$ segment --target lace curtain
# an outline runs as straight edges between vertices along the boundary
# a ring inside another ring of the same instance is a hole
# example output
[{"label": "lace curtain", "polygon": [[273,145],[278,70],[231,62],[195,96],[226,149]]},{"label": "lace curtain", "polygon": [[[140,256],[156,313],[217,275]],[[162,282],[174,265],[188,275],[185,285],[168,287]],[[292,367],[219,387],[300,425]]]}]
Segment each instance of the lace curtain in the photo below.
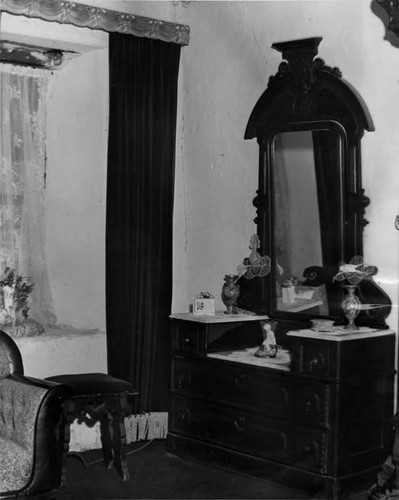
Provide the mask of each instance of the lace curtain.
[{"label": "lace curtain", "polygon": [[18,274],[30,279],[34,284],[30,307],[30,316],[43,324],[52,324],[56,321],[49,285],[46,265],[44,239],[45,219],[44,212],[45,176],[45,164],[46,97],[50,73],[48,71],[2,64],[0,68],[0,110],[1,114],[0,129],[0,276],[3,275],[5,267],[13,267]]}]

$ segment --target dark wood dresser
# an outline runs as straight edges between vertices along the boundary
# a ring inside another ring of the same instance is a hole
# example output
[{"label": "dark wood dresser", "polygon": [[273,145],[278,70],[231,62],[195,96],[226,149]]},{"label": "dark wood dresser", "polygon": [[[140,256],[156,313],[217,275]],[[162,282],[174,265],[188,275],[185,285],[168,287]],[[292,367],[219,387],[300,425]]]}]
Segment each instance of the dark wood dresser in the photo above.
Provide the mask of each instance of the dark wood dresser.
[{"label": "dark wood dresser", "polygon": [[183,457],[205,461],[213,465],[260,477],[327,498],[337,499],[371,486],[382,463],[390,452],[393,434],[392,428],[394,381],[395,333],[389,330],[373,330],[341,335],[320,334],[307,329],[287,333],[290,362],[253,358],[255,364],[236,359],[230,352],[250,352],[262,343],[261,316],[228,316],[221,314],[197,317],[190,314],[174,314],[172,318],[172,367],[171,398],[167,444],[170,453]]}]

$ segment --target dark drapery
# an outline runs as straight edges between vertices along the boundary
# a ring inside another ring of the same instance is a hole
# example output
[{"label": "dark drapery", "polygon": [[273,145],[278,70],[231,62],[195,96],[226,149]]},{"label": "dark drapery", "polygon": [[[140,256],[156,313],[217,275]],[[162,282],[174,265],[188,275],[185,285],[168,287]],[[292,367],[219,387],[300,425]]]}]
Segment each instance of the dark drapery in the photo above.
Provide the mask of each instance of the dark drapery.
[{"label": "dark drapery", "polygon": [[166,411],[168,406],[169,372],[169,318],[172,294],[172,229],[177,93],[177,84],[180,54],[180,45],[116,33],[109,34],[110,94],[106,234],[106,299],[108,370],[110,375],[130,381],[140,392],[139,411]]}]

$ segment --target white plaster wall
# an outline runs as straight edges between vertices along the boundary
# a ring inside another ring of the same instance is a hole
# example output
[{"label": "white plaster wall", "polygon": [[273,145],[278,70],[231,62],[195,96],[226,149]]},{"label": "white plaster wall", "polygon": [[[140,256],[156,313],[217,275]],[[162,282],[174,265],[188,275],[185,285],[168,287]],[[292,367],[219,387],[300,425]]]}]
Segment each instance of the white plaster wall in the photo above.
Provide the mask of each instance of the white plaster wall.
[{"label": "white plaster wall", "polygon": [[253,106],[266,87],[269,76],[276,74],[282,55],[270,48],[273,42],[313,36],[323,36],[318,54],[331,66],[338,66],[346,79],[358,90],[369,106],[377,131],[365,134],[363,142],[363,183],[372,202],[367,211],[368,225],[365,230],[365,259],[379,267],[377,280],[389,294],[394,305],[389,321],[391,327],[397,330],[398,276],[398,234],[393,225],[394,217],[399,210],[397,196],[399,177],[396,173],[396,160],[399,148],[396,103],[398,99],[399,50],[386,41],[383,23],[371,10],[371,1],[360,0],[226,1],[195,1],[185,4],[174,2],[87,0],[87,4],[188,24],[191,28],[190,45],[182,48],[180,75],[174,237],[174,279],[173,312],[187,311],[194,295],[203,290],[210,290],[216,295],[218,308],[223,308],[219,295],[224,274],[232,272],[248,251],[248,241],[255,228],[253,221],[255,210],[251,205],[257,186],[258,151],[255,142],[243,140],[244,130]]},{"label": "white plaster wall", "polygon": [[[383,23],[371,10],[370,3],[363,0],[319,1],[299,1],[213,2],[191,2],[183,11],[183,21],[191,26],[191,44],[182,50],[182,70],[184,74],[184,168],[186,239],[184,246],[176,247],[176,252],[185,256],[187,261],[185,296],[179,291],[180,300],[174,304],[175,310],[186,311],[192,298],[199,290],[210,289],[219,298],[223,274],[233,271],[247,251],[247,242],[254,229],[252,221],[255,211],[251,204],[257,185],[257,145],[243,140],[244,130],[252,108],[265,88],[269,77],[276,73],[282,55],[270,48],[273,42],[313,36],[323,36],[318,53],[331,66],[338,66],[346,79],[358,90],[369,106],[377,131],[365,134],[363,141],[363,179],[365,188],[372,201],[366,215],[370,223],[365,230],[365,259],[379,267],[377,280],[389,294],[394,306],[388,322],[397,331],[398,278],[398,234],[393,225],[395,215],[399,211],[397,197],[399,177],[396,173],[396,160],[399,148],[396,103],[398,99],[399,50],[386,41]],[[184,269],[175,269],[176,277]]]},{"label": "white plaster wall", "polygon": [[140,16],[149,17],[166,21],[177,22],[179,9],[172,1],[158,0],[143,0],[139,1],[133,0],[86,0],[79,2],[88,5],[132,14]]},{"label": "white plaster wall", "polygon": [[[257,145],[242,139],[251,109],[266,86],[269,76],[276,73],[281,56],[270,48],[273,42],[312,36],[323,36],[319,54],[331,66],[338,66],[346,79],[358,89],[369,107],[376,126],[376,132],[366,133],[363,142],[363,178],[366,191],[373,201],[366,214],[370,222],[365,231],[365,259],[380,267],[377,279],[388,292],[394,304],[398,303],[397,279],[398,269],[397,233],[392,224],[398,209],[396,198],[398,178],[395,174],[399,131],[396,125],[396,103],[398,94],[399,51],[384,39],[385,31],[382,22],[371,10],[370,2],[362,0],[325,1],[191,2],[187,5],[170,2],[150,2],[90,0],[85,3],[188,24],[192,28],[190,45],[182,49],[180,79],[175,216],[174,298],[173,311],[187,311],[195,293],[205,289],[216,293],[218,307],[222,307],[219,296],[223,275],[232,271],[247,253],[248,239],[255,229],[252,219],[256,215],[251,203],[257,184]],[[94,255],[92,246],[80,235],[72,235],[68,231],[65,253],[74,254],[73,242],[86,248],[87,254]],[[76,291],[76,282],[60,279],[55,292],[59,301],[65,303],[65,288]],[[87,292],[92,275],[84,272],[82,281],[84,291],[78,298],[87,302]],[[69,163],[71,175],[77,174],[76,160],[70,150]],[[77,304],[72,300],[63,313],[66,321]],[[389,320],[392,327],[397,329],[397,312],[395,308]],[[98,180],[105,173],[101,158],[99,164]],[[101,272],[92,283],[98,285],[103,279]],[[84,168],[92,168],[95,161],[87,162]],[[75,147],[84,150],[84,141]],[[54,263],[53,273],[61,272]],[[101,195],[92,198],[101,203]],[[94,316],[98,317],[98,308],[94,307]],[[87,317],[83,316],[79,322],[83,325]],[[68,171],[65,160],[62,170]]]},{"label": "white plaster wall", "polygon": [[21,353],[24,366],[24,372],[28,377],[43,378],[64,374],[74,374],[96,372],[107,373],[106,334],[98,331],[88,332],[77,332],[73,330],[61,329],[48,329],[45,334],[39,337],[23,337],[14,339]]},{"label": "white plaster wall", "polygon": [[54,74],[49,93],[47,143],[47,162],[46,239],[50,284],[59,323],[71,325],[77,328],[98,328],[105,331],[105,229],[108,120],[108,54],[106,48],[88,52],[70,61],[59,71]]}]

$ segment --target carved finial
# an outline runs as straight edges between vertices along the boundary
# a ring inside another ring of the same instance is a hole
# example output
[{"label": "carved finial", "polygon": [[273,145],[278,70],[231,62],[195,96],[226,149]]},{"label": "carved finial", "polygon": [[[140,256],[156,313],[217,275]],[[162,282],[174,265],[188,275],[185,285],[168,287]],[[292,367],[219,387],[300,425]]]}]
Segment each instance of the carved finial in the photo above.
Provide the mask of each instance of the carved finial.
[{"label": "carved finial", "polygon": [[299,57],[303,60],[307,60],[310,65],[318,52],[318,47],[323,37],[316,37],[304,39],[291,41],[275,43],[272,46],[272,48],[282,53],[283,59],[287,61],[290,65],[294,63],[297,57]]},{"label": "carved finial", "polygon": [[282,56],[286,63],[281,63],[279,70],[282,73],[291,72],[296,86],[298,90],[294,103],[294,115],[306,117],[313,112],[313,101],[310,94],[314,83],[315,76],[314,72],[315,68],[313,61],[318,52],[318,47],[323,37],[315,37],[306,39],[277,43],[272,44],[272,48],[282,53]]},{"label": "carved finial", "polygon": [[357,213],[359,224],[361,228],[364,228],[369,222],[364,216],[367,208],[370,203],[370,198],[365,195],[365,190],[361,189],[358,193],[352,193],[348,195],[348,205],[349,209],[356,213]]}]

